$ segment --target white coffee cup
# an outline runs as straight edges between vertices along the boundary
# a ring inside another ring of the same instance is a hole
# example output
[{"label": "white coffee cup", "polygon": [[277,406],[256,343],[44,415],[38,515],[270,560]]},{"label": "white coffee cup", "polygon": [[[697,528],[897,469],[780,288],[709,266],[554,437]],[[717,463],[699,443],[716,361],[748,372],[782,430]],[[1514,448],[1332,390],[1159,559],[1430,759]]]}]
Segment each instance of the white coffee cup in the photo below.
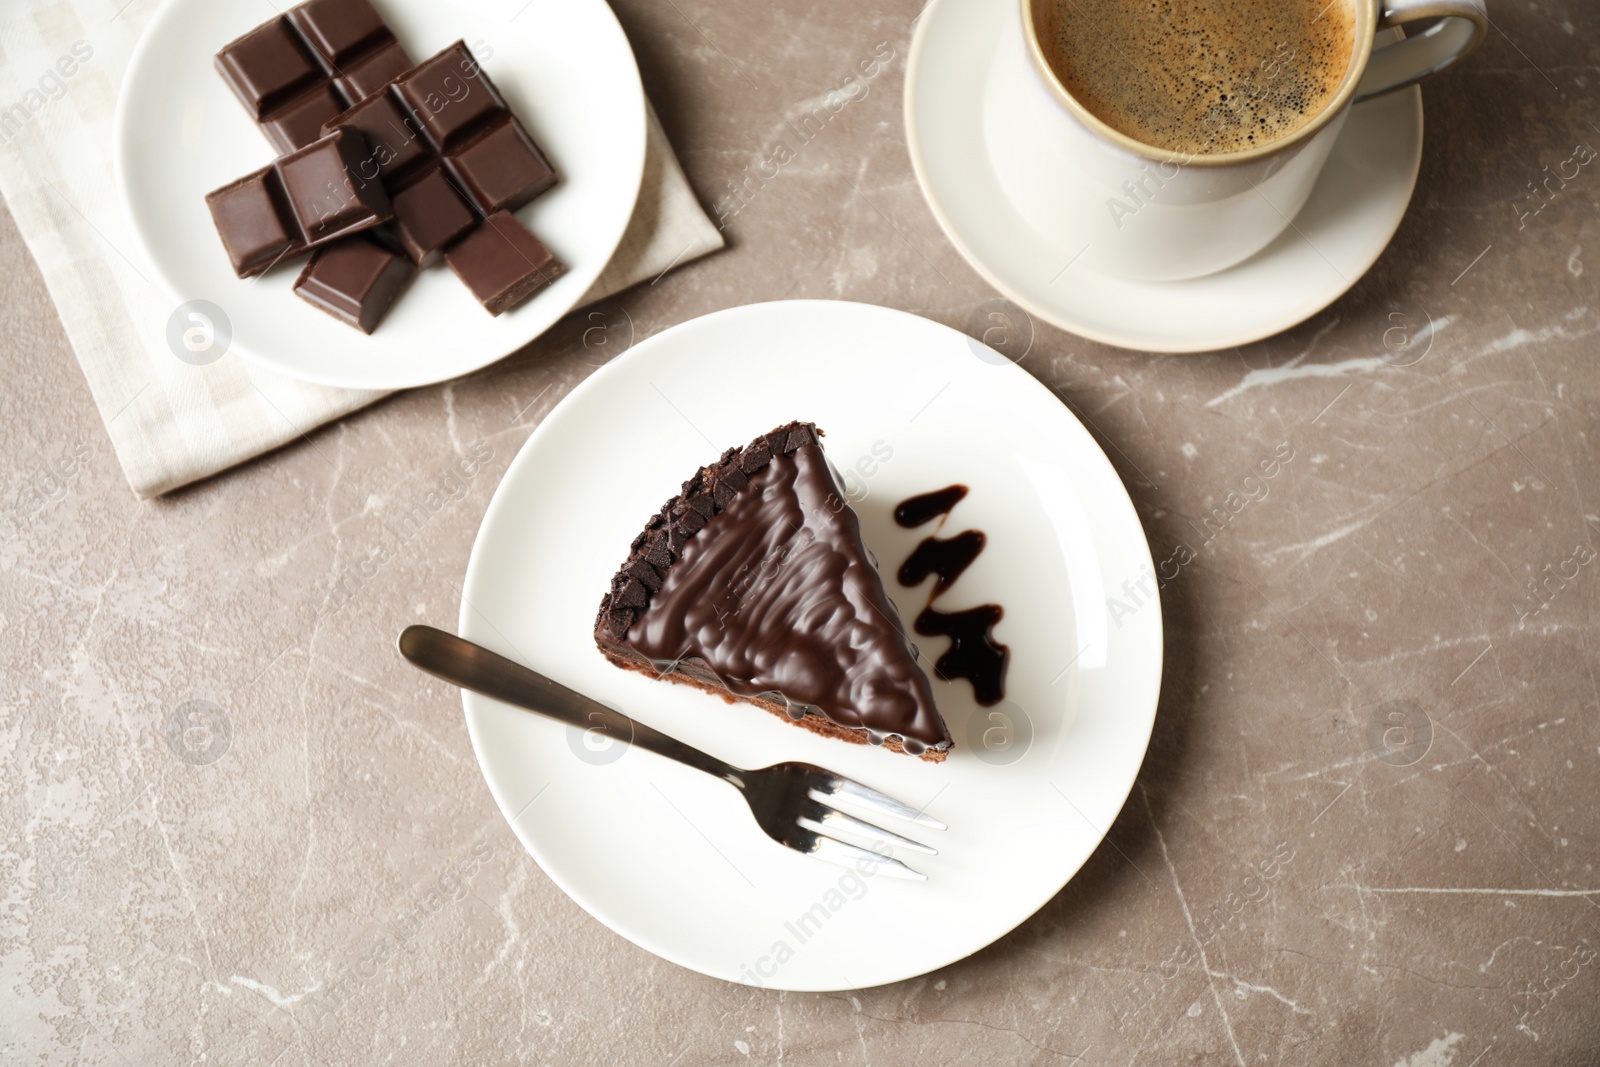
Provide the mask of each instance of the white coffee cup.
[{"label": "white coffee cup", "polygon": [[[1317,117],[1289,135],[1249,151],[1194,155],[1144,145],[1101,121],[1067,92],[1046,61],[1035,29],[1034,0],[1017,0],[999,41],[984,101],[987,146],[998,180],[1022,217],[1049,238],[1073,249],[1086,268],[1134,280],[1167,281],[1198,277],[1228,268],[1262,249],[1284,230],[1306,201],[1353,105],[1418,81],[1463,59],[1481,43],[1489,26],[1483,0],[1350,0],[1354,8],[1354,51],[1340,87]],[[1375,35],[1405,22],[1440,19],[1420,35],[1379,45]]]}]

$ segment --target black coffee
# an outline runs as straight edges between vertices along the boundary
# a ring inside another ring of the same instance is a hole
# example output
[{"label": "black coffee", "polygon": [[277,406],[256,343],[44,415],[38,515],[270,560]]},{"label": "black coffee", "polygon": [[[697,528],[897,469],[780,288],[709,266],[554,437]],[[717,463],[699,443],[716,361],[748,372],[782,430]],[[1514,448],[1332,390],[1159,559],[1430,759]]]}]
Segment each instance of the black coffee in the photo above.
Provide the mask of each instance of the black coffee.
[{"label": "black coffee", "polygon": [[1339,90],[1354,50],[1354,0],[1034,0],[1036,31],[1046,59],[1068,92],[1101,121],[1139,142],[1178,153],[1215,154],[1249,150],[1284,138],[1320,114]]}]

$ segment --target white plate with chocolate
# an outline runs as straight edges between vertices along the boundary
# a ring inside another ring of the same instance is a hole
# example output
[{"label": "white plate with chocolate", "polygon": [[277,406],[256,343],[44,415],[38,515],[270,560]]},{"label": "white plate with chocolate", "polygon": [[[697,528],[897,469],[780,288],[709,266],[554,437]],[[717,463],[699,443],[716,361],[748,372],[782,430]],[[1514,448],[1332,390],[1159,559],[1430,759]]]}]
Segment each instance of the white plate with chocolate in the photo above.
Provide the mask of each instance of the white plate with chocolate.
[{"label": "white plate with chocolate", "polygon": [[301,380],[352,388],[393,390],[467,375],[529,343],[579,302],[611,258],[633,213],[644,167],[646,106],[631,48],[604,0],[308,0],[281,12],[239,0],[171,0],[150,21],[129,63],[115,115],[114,163],[125,212],[150,268],[176,302],[208,301],[213,331],[227,331],[230,352]]},{"label": "white plate with chocolate", "polygon": [[729,785],[596,732],[578,730],[470,693],[463,697],[469,730],[487,782],[514,831],[551,878],[604,925],[665,959],[729,981],[803,991],[867,987],[923,974],[992,944],[1052,898],[1097,847],[1126,799],[1148,745],[1162,673],[1162,623],[1151,556],[1135,511],[1114,469],[1083,427],[1047,389],[996,352],[945,326],[899,311],[845,302],[791,301],[734,308],[682,324],[644,341],[587,379],[543,421],[510,467],[485,516],[464,581],[460,633],[717,757],[748,769],[790,760],[815,763],[889,794],[948,826],[942,833],[896,827],[938,852],[896,854],[927,880],[894,880],[871,867],[837,867],[775,845]]}]

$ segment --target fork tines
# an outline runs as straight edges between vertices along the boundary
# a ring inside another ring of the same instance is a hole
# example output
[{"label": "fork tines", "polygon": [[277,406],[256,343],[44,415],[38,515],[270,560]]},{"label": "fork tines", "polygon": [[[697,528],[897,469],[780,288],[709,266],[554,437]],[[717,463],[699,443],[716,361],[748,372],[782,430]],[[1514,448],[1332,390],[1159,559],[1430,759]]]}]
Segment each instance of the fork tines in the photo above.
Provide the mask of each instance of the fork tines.
[{"label": "fork tines", "polygon": [[845,867],[853,867],[864,860],[872,863],[875,868],[874,872],[909,880],[926,880],[927,876],[886,855],[858,847],[813,831],[810,847],[803,850],[816,858]]},{"label": "fork tines", "polygon": [[937,855],[937,849],[857,818],[821,802],[825,799],[825,795],[814,789],[808,794],[812,801],[802,808],[798,821],[809,829],[832,836],[832,831],[841,830],[879,841],[893,846],[905,848],[931,855]]},{"label": "fork tines", "polygon": [[[797,825],[810,832],[810,853],[818,858],[849,867],[865,860],[874,863],[877,872],[908,879],[925,880],[926,876],[889,855],[882,845],[913,850],[928,855],[937,855],[936,848],[865,821],[831,806],[834,799],[846,799],[873,811],[930,829],[945,830],[945,824],[917,809],[853,780],[817,769],[807,793],[808,801],[797,817]],[[867,850],[840,840],[832,834],[841,831],[878,842],[879,848]]]},{"label": "fork tines", "polygon": [[832,796],[846,797],[882,813],[899,818],[917,825],[937,830],[947,830],[946,825],[919,809],[915,809],[880,792],[847,778],[829,773],[821,773],[813,787],[813,794],[820,793]]}]

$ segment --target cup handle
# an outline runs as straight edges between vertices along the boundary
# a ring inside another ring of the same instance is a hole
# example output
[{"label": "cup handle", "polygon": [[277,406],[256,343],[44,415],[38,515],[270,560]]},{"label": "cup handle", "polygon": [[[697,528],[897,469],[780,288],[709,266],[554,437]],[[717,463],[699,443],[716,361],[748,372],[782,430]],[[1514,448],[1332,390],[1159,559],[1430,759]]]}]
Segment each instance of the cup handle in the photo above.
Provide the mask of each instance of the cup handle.
[{"label": "cup handle", "polygon": [[1485,39],[1489,26],[1484,0],[1380,0],[1378,30],[1386,29],[1421,20],[1440,19],[1437,23],[1421,34],[1373,50],[1354,99],[1358,103],[1413,84],[1456,63],[1473,52]]}]

